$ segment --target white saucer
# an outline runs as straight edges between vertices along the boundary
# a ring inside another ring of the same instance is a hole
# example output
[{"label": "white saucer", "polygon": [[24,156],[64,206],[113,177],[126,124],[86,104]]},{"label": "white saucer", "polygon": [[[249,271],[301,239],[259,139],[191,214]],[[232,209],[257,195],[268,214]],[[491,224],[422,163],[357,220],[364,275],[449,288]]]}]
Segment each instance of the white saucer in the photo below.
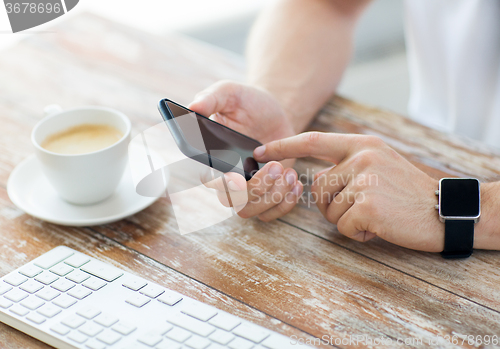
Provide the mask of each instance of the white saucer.
[{"label": "white saucer", "polygon": [[158,197],[145,197],[136,193],[129,167],[127,168],[121,182],[113,195],[107,199],[94,205],[83,206],[70,204],[62,199],[53,188],[43,174],[38,161],[34,154],[20,163],[10,174],[7,184],[7,190],[9,198],[19,208],[30,215],[45,221],[66,226],[89,226],[110,223],[134,214],[144,209],[156,201]]}]

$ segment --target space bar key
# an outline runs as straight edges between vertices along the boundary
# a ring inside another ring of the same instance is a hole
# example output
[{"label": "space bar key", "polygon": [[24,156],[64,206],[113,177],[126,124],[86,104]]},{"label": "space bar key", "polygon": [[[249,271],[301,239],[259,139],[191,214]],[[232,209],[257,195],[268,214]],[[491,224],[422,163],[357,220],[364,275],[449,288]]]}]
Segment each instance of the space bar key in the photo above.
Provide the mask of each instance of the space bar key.
[{"label": "space bar key", "polygon": [[181,314],[177,314],[169,317],[167,320],[169,322],[180,327],[204,337],[208,336],[210,334],[215,331],[215,327],[203,322],[188,316]]},{"label": "space bar key", "polygon": [[110,282],[123,275],[123,272],[118,269],[108,265],[102,262],[96,261],[94,260],[82,266],[81,270],[100,278]]}]

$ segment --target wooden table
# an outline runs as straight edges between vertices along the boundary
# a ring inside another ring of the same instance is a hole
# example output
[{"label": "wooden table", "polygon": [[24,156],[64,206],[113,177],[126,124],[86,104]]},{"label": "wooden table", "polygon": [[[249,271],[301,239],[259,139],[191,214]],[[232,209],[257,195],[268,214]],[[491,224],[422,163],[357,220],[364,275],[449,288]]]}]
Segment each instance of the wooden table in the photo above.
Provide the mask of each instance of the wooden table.
[{"label": "wooden table", "polygon": [[[30,130],[41,117],[44,105],[57,103],[66,108],[87,104],[108,106],[125,112],[131,119],[136,133],[158,122],[157,101],[164,96],[187,105],[197,91],[220,79],[243,80],[244,65],[241,58],[202,43],[171,35],[157,37],[90,15],[71,18],[54,32],[36,34],[0,55],[0,275],[4,275],[57,245],[63,244],[150,279],[162,285],[288,336],[309,340],[329,336],[334,347],[370,347],[370,342],[348,343],[353,336],[365,336],[373,340],[392,340],[390,347],[428,347],[431,340],[439,347],[473,347],[460,339],[454,346],[447,337],[457,335],[500,336],[500,252],[477,251],[467,260],[444,260],[437,254],[418,252],[398,247],[378,239],[361,244],[344,237],[312,207],[302,204],[285,217],[272,223],[235,218],[199,232],[181,236],[176,231],[171,204],[164,198],[136,215],[112,224],[81,228],[71,228],[49,224],[24,214],[12,204],[6,193],[6,182],[13,167],[34,152],[30,143]],[[485,181],[500,180],[500,155],[476,143],[430,130],[393,113],[363,106],[335,96],[323,109],[310,128],[314,130],[378,135],[417,166],[436,178],[447,175],[474,176]],[[47,348],[45,344],[0,323],[0,348]],[[311,159],[298,161],[296,168],[302,173],[322,168],[327,164]],[[397,344],[397,339],[408,340],[408,345]],[[331,347],[323,342],[316,347]]]}]

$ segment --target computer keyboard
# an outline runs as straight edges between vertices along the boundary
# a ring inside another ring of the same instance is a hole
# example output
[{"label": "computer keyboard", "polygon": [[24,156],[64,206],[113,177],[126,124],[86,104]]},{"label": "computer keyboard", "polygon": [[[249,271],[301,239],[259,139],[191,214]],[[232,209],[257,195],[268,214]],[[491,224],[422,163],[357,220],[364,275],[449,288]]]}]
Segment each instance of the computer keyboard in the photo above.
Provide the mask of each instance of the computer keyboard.
[{"label": "computer keyboard", "polygon": [[[97,349],[112,348],[135,349],[217,349],[221,348],[242,349],[284,349],[297,347],[297,343],[282,335],[234,316],[139,277],[64,246],[59,246],[0,279],[0,321],[57,348],[74,348]],[[301,348],[310,348],[302,344]]]}]

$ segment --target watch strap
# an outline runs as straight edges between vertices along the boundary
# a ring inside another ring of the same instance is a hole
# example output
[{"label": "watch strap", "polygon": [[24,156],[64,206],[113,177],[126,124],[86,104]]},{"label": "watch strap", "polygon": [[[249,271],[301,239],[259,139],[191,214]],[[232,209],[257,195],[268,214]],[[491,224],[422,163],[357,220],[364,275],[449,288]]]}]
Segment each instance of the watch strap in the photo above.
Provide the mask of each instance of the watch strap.
[{"label": "watch strap", "polygon": [[474,239],[474,220],[445,220],[445,240],[444,249],[440,254],[445,258],[466,258],[472,255]]}]

